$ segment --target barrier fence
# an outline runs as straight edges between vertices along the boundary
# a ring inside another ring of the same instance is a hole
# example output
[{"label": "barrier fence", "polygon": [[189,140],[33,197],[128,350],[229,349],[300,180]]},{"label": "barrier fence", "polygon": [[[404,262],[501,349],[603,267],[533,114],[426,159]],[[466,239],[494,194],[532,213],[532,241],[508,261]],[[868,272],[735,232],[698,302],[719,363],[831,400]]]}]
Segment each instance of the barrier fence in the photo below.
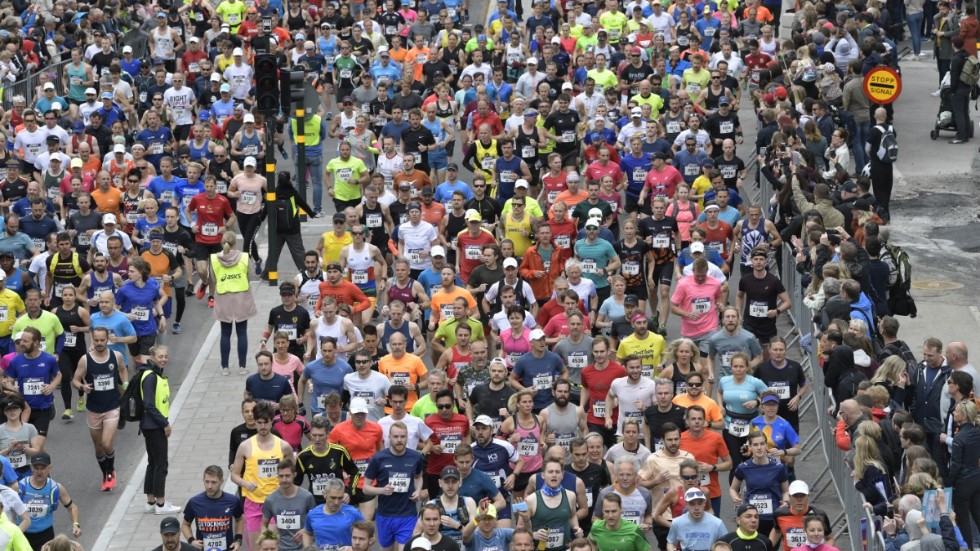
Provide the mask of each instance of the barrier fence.
[{"label": "barrier fence", "polygon": [[[798,461],[803,462],[815,454],[822,453],[826,460],[826,466],[813,480],[811,487],[811,500],[815,500],[828,491],[835,492],[842,506],[842,513],[831,520],[831,530],[839,547],[843,537],[847,537],[852,551],[885,551],[885,541],[878,522],[874,515],[864,507],[864,498],[854,487],[851,474],[852,470],[845,458],[844,452],[837,447],[834,436],[836,421],[828,412],[832,404],[830,393],[824,382],[823,372],[818,360],[817,342],[813,341],[809,354],[800,347],[800,361],[807,376],[811,390],[799,407],[801,416],[810,408],[814,408],[817,430],[802,441],[802,453]],[[813,313],[803,302],[804,291],[791,246],[784,243],[779,270],[781,279],[792,301],[792,306],[788,313],[791,319],[790,329],[783,336],[786,340],[788,349],[800,344],[802,338],[813,331]],[[764,207],[764,213],[773,194],[772,185],[760,174],[756,202]],[[749,164],[749,169],[754,168],[755,162],[754,158]],[[770,266],[775,264],[771,259]]]}]

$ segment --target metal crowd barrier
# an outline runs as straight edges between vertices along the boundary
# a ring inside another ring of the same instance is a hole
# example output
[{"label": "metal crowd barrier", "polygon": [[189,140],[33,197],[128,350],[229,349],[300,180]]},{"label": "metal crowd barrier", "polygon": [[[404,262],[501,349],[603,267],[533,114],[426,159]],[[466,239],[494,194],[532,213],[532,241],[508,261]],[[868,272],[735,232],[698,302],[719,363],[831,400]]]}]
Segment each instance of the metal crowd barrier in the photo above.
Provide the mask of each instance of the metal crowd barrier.
[{"label": "metal crowd barrier", "polygon": [[[822,452],[828,464],[811,483],[811,499],[817,499],[828,491],[835,492],[842,505],[842,513],[832,520],[831,530],[839,543],[845,535],[850,542],[852,551],[885,551],[884,538],[872,513],[863,507],[864,499],[853,485],[850,466],[845,459],[844,452],[836,446],[834,434],[837,420],[826,413],[832,402],[829,390],[825,387],[823,373],[817,357],[817,342],[813,342],[809,354],[800,348],[800,360],[810,384],[811,391],[800,406],[801,416],[810,408],[814,408],[818,430],[803,439],[801,461],[805,461],[813,455]],[[782,254],[782,264],[779,268],[781,280],[792,300],[792,307],[788,312],[792,324],[784,336],[789,348],[795,344],[799,345],[802,338],[813,331],[812,312],[803,302],[803,292],[801,280],[791,246],[784,243]],[[754,199],[763,207],[763,212],[768,213],[769,201],[773,194],[772,186],[766,179],[760,177]]]}]

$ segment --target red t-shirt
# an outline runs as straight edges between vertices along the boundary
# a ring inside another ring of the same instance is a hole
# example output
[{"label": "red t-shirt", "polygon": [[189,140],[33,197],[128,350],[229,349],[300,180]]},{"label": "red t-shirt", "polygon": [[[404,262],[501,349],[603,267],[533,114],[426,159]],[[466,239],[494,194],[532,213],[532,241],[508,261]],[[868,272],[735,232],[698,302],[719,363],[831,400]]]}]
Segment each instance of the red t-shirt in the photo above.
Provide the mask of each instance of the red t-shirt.
[{"label": "red t-shirt", "polygon": [[597,161],[589,165],[585,173],[587,183],[600,182],[603,177],[610,174],[613,178],[614,185],[618,185],[623,180],[623,174],[621,169],[618,164],[611,161],[604,167]]},{"label": "red t-shirt", "polygon": [[[568,319],[565,313],[563,312],[553,315],[545,325],[543,330],[548,338],[555,338],[559,336],[563,337],[569,335],[570,331]],[[584,330],[589,332],[590,328],[590,324],[587,316],[583,318]]]},{"label": "red t-shirt", "polygon": [[227,198],[221,195],[217,195],[212,199],[208,199],[206,192],[193,197],[187,209],[197,214],[197,224],[198,232],[194,235],[197,242],[205,244],[220,244],[222,239],[219,228],[224,225],[225,221],[233,215],[233,210]]},{"label": "red t-shirt", "polygon": [[549,173],[542,177],[542,183],[546,196],[546,205],[549,210],[559,194],[567,189],[567,172],[561,171],[558,176],[553,176]]},{"label": "red t-shirt", "polygon": [[677,185],[683,182],[683,178],[677,169],[672,166],[666,165],[662,171],[651,169],[647,174],[645,181],[645,186],[648,191],[648,197],[654,197],[661,196],[670,198],[674,197]]},{"label": "red t-shirt", "polygon": [[328,437],[329,442],[341,445],[346,449],[357,466],[361,476],[358,477],[357,488],[363,488],[363,475],[371,458],[383,445],[383,431],[380,425],[367,420],[363,429],[356,429],[350,419],[342,422],[332,429]]},{"label": "red t-shirt", "polygon": [[698,223],[697,226],[704,231],[706,235],[704,241],[705,248],[715,250],[721,255],[723,259],[727,259],[729,242],[733,235],[733,230],[731,225],[719,219],[717,227],[713,229],[709,228],[707,222]]},{"label": "red t-shirt", "polygon": [[481,230],[477,236],[473,237],[468,229],[460,232],[456,237],[457,255],[460,267],[460,276],[463,282],[467,284],[469,275],[480,265],[483,263],[482,256],[482,250],[485,245],[497,243],[491,232],[481,228]]},{"label": "red t-shirt", "polygon": [[[605,421],[604,412],[606,397],[613,381],[618,378],[627,376],[627,372],[621,365],[614,361],[610,361],[607,367],[602,370],[596,369],[594,364],[588,366],[582,371],[581,376],[582,385],[589,390],[589,404],[584,404],[587,410],[587,422],[592,424],[603,425]],[[613,419],[618,419],[618,408],[613,410],[611,415]]]},{"label": "red t-shirt", "polygon": [[467,417],[455,412],[447,422],[437,413],[427,417],[424,422],[433,432],[430,438],[432,445],[442,445],[442,453],[438,454],[432,453],[428,456],[428,463],[426,467],[426,474],[438,475],[444,467],[455,465],[454,451],[457,445],[463,442],[469,435],[470,429]]}]

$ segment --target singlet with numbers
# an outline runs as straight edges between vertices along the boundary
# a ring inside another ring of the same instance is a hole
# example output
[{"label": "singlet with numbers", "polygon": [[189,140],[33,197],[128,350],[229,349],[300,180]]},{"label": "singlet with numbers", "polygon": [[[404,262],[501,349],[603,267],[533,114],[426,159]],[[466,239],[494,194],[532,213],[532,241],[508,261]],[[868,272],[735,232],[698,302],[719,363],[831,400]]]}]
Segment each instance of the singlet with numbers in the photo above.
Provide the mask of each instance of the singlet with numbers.
[{"label": "singlet with numbers", "polygon": [[162,34],[160,28],[156,28],[151,31],[151,38],[154,42],[155,48],[155,57],[158,59],[171,60],[175,59],[174,41],[171,33],[173,29],[169,26],[164,29]]},{"label": "singlet with numbers", "polygon": [[106,362],[97,362],[90,353],[86,353],[86,369],[85,382],[92,386],[92,390],[88,395],[86,406],[87,410],[96,413],[105,413],[120,407],[120,395],[117,388],[123,383],[115,353],[109,348]]}]

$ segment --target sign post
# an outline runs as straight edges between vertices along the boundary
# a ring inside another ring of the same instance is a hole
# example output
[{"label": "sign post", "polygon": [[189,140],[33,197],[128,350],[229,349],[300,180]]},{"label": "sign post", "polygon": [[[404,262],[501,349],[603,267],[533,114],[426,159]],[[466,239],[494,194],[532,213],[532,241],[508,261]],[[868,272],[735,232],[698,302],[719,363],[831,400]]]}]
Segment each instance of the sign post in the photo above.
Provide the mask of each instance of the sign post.
[{"label": "sign post", "polygon": [[878,66],[871,70],[865,77],[863,83],[863,89],[866,96],[872,103],[879,105],[887,105],[892,103],[897,100],[901,93],[902,89],[902,82],[901,77],[893,68],[886,66]]}]

